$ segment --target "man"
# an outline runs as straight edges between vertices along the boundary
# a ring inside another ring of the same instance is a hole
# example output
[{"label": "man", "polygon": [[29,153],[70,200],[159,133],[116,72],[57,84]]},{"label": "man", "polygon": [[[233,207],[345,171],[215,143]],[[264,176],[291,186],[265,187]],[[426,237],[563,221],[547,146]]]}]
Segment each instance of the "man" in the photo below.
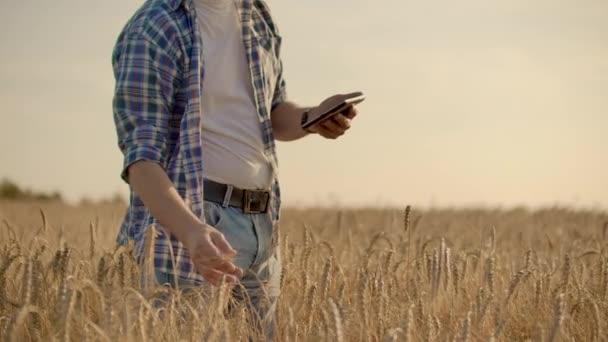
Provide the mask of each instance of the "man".
[{"label": "man", "polygon": [[306,131],[300,125],[303,113],[319,114],[350,95],[335,95],[314,108],[303,108],[287,100],[280,53],[281,39],[266,4],[261,0],[148,0],[129,21],[118,39],[113,55],[113,64],[116,83],[113,106],[120,150],[124,153],[123,178],[132,188],[130,204],[117,239],[122,244],[134,240],[136,258],[143,263],[144,237],[151,226],[155,232],[153,259],[157,283],[184,286],[218,285],[224,280],[246,290],[245,294],[234,293],[238,297],[248,296],[262,321],[268,335],[272,335],[274,305],[279,294],[280,264],[277,247],[280,201],[275,140],[290,141],[315,133],[329,139],[340,137],[350,126],[350,121],[356,114],[352,107],[347,115],[339,115]]}]

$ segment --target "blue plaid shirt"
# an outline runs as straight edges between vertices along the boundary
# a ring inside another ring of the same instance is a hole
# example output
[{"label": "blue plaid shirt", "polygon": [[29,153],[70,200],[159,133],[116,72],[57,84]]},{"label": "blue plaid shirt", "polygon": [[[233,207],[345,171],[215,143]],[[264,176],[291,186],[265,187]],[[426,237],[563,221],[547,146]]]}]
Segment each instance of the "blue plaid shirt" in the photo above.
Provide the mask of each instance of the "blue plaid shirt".
[{"label": "blue plaid shirt", "polygon": [[[113,65],[116,82],[113,105],[114,116],[120,149],[124,155],[122,178],[127,181],[127,168],[137,161],[146,160],[157,162],[163,167],[179,193],[195,214],[203,220],[203,172],[201,140],[201,95],[205,69],[202,54],[204,48],[194,6],[191,0],[148,0],[132,17],[119,36],[113,54]],[[270,117],[272,109],[286,100],[285,83],[282,76],[282,65],[279,55],[281,39],[264,0],[238,0],[243,39],[254,90],[254,98],[263,134],[264,152],[271,162],[275,177],[272,194],[270,214],[275,224],[275,244],[277,239],[280,202],[280,195],[277,178],[277,159]],[[135,193],[131,192],[130,204],[117,238],[119,245],[134,241],[137,260],[143,261],[143,242],[146,228],[153,225],[156,229],[154,264],[158,271],[173,274],[179,278],[202,283],[203,279],[194,269],[188,252],[180,242],[158,223]]]}]

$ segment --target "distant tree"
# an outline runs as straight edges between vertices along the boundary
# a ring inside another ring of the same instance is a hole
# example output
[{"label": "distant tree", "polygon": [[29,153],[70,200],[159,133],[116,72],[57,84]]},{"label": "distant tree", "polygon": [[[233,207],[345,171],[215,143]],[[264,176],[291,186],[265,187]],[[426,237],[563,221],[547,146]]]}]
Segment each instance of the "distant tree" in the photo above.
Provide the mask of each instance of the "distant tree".
[{"label": "distant tree", "polygon": [[126,201],[124,197],[118,192],[115,193],[115,194],[110,197],[105,198],[98,201],[99,204],[106,205],[126,205]]},{"label": "distant tree", "polygon": [[58,201],[63,201],[63,197],[61,193],[59,191],[55,191],[50,195],[51,199],[51,200]]},{"label": "distant tree", "polygon": [[30,200],[53,201],[62,201],[63,198],[60,192],[56,191],[51,193],[37,192],[32,191],[29,189],[23,189],[14,182],[7,179],[3,179],[0,183],[0,199],[16,200],[21,199]]},{"label": "distant tree", "polygon": [[95,202],[91,199],[87,197],[82,197],[79,202],[79,206],[91,206],[95,204]]},{"label": "distant tree", "polygon": [[0,184],[0,198],[13,199],[17,199],[22,197],[23,193],[19,186],[13,182],[6,179],[3,179],[1,183]]},{"label": "distant tree", "polygon": [[125,205],[126,203],[125,199],[120,193],[116,193],[111,197],[110,202],[113,204],[121,205]]}]

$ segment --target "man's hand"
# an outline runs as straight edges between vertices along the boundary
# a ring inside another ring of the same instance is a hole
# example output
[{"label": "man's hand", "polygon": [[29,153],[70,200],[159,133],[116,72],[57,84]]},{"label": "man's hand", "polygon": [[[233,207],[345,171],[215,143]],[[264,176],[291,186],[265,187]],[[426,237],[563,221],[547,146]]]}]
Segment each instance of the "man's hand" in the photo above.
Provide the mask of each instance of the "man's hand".
[{"label": "man's hand", "polygon": [[227,283],[236,283],[242,274],[242,270],[236,267],[231,260],[237,253],[228,243],[220,231],[204,223],[193,213],[180,196],[162,167],[156,162],[143,160],[135,163],[129,167],[128,178],[133,189],[143,200],[145,205],[158,220],[164,226],[182,242],[188,250],[196,270],[212,285],[219,285],[225,275]]},{"label": "man's hand", "polygon": [[232,263],[232,258],[236,255],[237,251],[232,248],[222,233],[208,225],[204,224],[194,229],[193,229],[185,241],[185,245],[189,252],[195,268],[209,283],[216,286],[220,285],[224,276],[226,283],[233,284],[238,283],[238,277],[243,276],[243,271]]},{"label": "man's hand", "polygon": [[[309,131],[313,133],[317,133],[327,139],[336,139],[344,134],[351,126],[351,122],[357,114],[355,106],[351,105],[346,111],[346,112],[335,115],[323,121],[316,124],[309,128]],[[323,113],[333,108],[347,99],[361,95],[361,92],[356,93],[335,95],[325,100],[318,107],[311,109],[311,115],[318,113]]]}]

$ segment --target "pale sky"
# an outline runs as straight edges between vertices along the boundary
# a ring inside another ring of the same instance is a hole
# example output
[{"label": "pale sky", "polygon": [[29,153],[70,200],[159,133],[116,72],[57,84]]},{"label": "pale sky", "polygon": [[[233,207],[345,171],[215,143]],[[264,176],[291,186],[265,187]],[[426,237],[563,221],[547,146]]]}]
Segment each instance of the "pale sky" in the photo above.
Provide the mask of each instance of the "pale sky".
[{"label": "pale sky", "polygon": [[[283,37],[283,56],[290,99],[305,105],[315,104],[335,92],[364,91],[368,98],[348,135],[337,141],[324,141],[317,137],[278,145],[284,198],[287,205],[301,204],[459,206],[482,205],[527,206],[568,205],[608,208],[608,0],[464,0],[458,1],[370,0],[270,0],[270,4]],[[143,0],[76,1],[2,0],[0,4],[0,116],[0,175],[37,190],[61,190],[69,199],[106,197],[118,191],[126,195],[129,188],[119,179],[122,157],[117,147],[111,105],[114,81],[110,61],[113,44],[121,28]]]}]

